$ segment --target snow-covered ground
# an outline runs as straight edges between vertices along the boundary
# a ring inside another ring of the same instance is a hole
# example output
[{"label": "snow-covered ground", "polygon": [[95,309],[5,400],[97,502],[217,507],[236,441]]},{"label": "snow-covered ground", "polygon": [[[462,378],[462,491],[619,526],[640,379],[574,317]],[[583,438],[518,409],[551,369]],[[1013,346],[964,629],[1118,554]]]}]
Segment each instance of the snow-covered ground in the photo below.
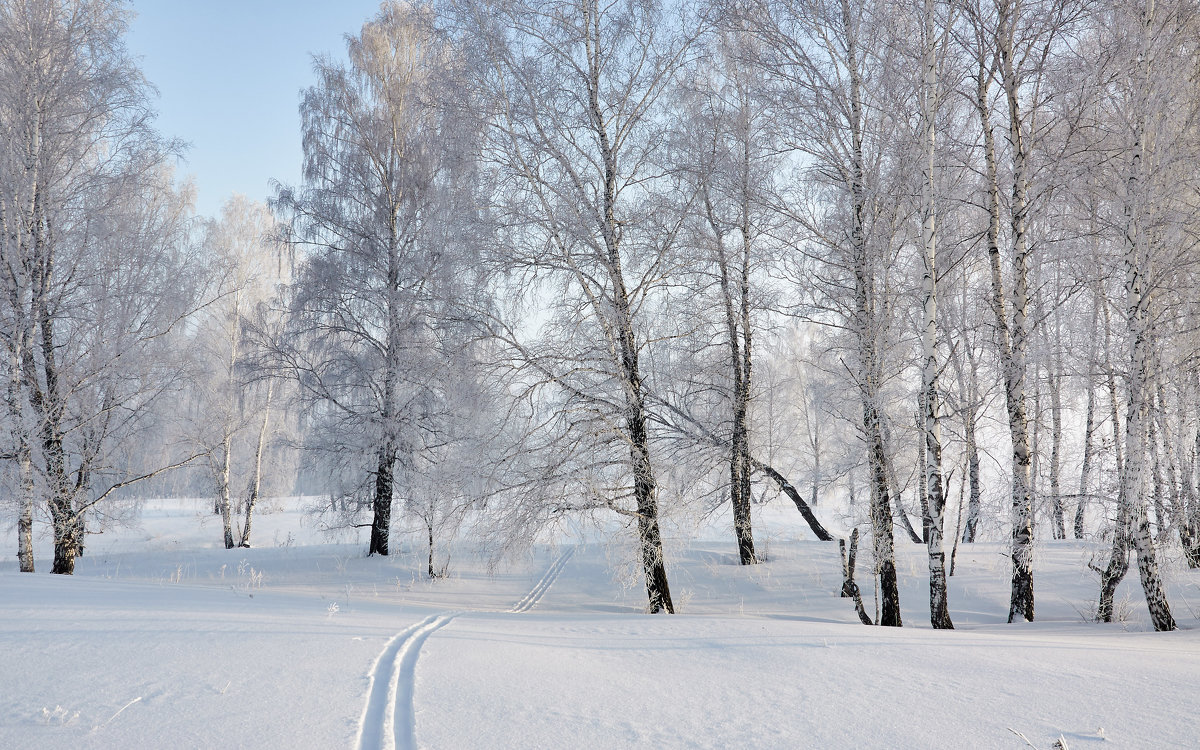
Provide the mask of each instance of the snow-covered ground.
[{"label": "snow-covered ground", "polygon": [[[668,538],[668,569],[679,616],[642,615],[644,592],[629,562],[631,546],[571,534],[489,574],[487,559],[465,542],[455,549],[447,580],[425,581],[419,544],[387,559],[363,557],[364,542],[329,543],[293,500],[256,520],[257,549],[218,550],[219,526],[198,501],[151,501],[136,528],[93,536],[73,578],[47,575],[49,546],[39,546],[39,574],[17,574],[13,533],[0,534],[7,560],[0,564],[0,748],[671,748],[1045,748],[1062,739],[1069,748],[1196,748],[1200,742],[1200,579],[1167,550],[1163,566],[1180,632],[1151,633],[1134,569],[1118,594],[1123,622],[1105,626],[1084,621],[1097,587],[1086,563],[1104,550],[1078,542],[1041,542],[1036,563],[1037,623],[1006,625],[1009,569],[1002,544],[963,546],[950,587],[955,632],[930,630],[923,549],[903,542],[899,549],[905,629],[868,628],[858,623],[849,600],[839,598],[840,568],[836,545],[811,541],[796,511],[782,504],[759,509],[758,532],[769,561],[753,568],[739,568],[721,518],[692,536]],[[873,609],[869,576],[863,576],[864,597]]]}]

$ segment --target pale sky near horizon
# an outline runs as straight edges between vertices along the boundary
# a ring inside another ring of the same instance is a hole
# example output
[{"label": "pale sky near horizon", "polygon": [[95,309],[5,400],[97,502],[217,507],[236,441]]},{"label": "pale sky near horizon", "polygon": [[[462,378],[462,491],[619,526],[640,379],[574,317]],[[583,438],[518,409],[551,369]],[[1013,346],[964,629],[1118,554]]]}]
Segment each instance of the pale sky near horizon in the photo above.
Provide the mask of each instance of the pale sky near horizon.
[{"label": "pale sky near horizon", "polygon": [[195,177],[198,213],[214,216],[234,191],[262,201],[271,194],[270,179],[295,185],[300,177],[299,91],[313,83],[312,54],[344,55],[346,33],[355,33],[378,11],[378,0],[132,0],[135,16],[126,42],[148,79],[159,90],[157,127],[165,136],[179,138],[189,143],[179,174]]}]

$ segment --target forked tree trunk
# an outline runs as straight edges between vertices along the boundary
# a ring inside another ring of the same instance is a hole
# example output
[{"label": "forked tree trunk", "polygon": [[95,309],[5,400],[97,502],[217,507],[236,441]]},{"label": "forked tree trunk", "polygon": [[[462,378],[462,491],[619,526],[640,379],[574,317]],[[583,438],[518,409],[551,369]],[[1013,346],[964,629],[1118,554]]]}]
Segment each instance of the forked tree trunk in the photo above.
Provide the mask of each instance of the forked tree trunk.
[{"label": "forked tree trunk", "polygon": [[240,547],[251,547],[251,536],[253,512],[260,495],[262,459],[268,430],[274,383],[268,380],[265,406],[255,451],[252,472],[245,505],[245,512],[244,523],[241,536]]},{"label": "forked tree trunk", "polygon": [[1123,500],[1129,507],[1131,542],[1136,554],[1139,574],[1154,627],[1159,631],[1171,631],[1176,627],[1163,589],[1149,524],[1144,493],[1147,450],[1149,386],[1152,381],[1150,370],[1152,364],[1150,298],[1145,289],[1149,262],[1149,240],[1142,228],[1143,153],[1146,149],[1146,115],[1150,67],[1150,36],[1155,14],[1155,0],[1148,0],[1142,10],[1141,48],[1138,63],[1138,84],[1136,117],[1126,202],[1125,284],[1126,300],[1126,320],[1130,341],[1130,360],[1127,389],[1125,470],[1121,478]]},{"label": "forked tree trunk", "polygon": [[848,556],[844,539],[838,538],[839,550],[842,559],[843,573],[843,581],[841,589],[841,597],[852,599],[857,614],[861,622],[865,625],[874,625],[873,621],[867,613],[862,600],[860,589],[854,579],[859,537],[859,532],[856,527],[852,532]]},{"label": "forked tree trunk", "polygon": [[[41,439],[49,506],[54,534],[54,558],[51,572],[55,574],[72,575],[81,544],[79,537],[81,523],[75,505],[74,483],[68,475],[62,428],[64,409],[60,388],[53,324],[46,306],[47,285],[52,269],[47,265],[41,271],[39,303],[35,305],[40,321],[43,356],[42,371],[45,378],[45,390],[34,388],[31,398],[41,420]],[[31,352],[27,352],[27,371],[36,371]],[[32,375],[31,382],[36,382],[36,375]]]}]

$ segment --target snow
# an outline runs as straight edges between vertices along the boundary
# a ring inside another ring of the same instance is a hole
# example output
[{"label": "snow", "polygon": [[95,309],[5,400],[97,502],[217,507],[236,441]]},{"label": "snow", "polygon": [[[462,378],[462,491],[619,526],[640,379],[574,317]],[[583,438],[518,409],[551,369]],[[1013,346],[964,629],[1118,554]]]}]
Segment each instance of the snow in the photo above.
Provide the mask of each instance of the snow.
[{"label": "snow", "polygon": [[[332,747],[445,748],[803,747],[824,748],[1050,747],[1061,737],[1071,749],[1195,747],[1200,721],[1194,709],[1200,697],[1200,573],[1187,570],[1171,547],[1164,551],[1165,578],[1180,632],[1152,633],[1134,569],[1117,594],[1123,621],[1104,626],[1084,621],[1098,586],[1086,562],[1105,558],[1101,544],[1041,541],[1036,562],[1037,623],[1006,625],[1009,564],[998,542],[961,547],[950,591],[955,632],[930,630],[923,548],[899,543],[904,629],[867,628],[858,623],[849,600],[839,598],[840,568],[836,544],[811,541],[797,513],[783,504],[756,509],[759,538],[770,559],[749,569],[737,565],[727,518],[716,518],[698,532],[668,534],[668,567],[679,616],[642,615],[644,592],[632,569],[629,541],[606,542],[596,531],[565,535],[490,573],[486,557],[465,539],[455,548],[447,580],[425,581],[419,543],[388,559],[364,557],[365,540],[327,540],[294,499],[255,521],[261,549],[218,550],[220,529],[199,500],[147,502],[138,527],[92,536],[74,577],[19,574],[11,556],[0,567],[0,748]],[[869,612],[874,606],[869,579],[860,580]],[[38,566],[47,571],[49,548],[41,539]],[[16,551],[11,531],[0,542]]]}]

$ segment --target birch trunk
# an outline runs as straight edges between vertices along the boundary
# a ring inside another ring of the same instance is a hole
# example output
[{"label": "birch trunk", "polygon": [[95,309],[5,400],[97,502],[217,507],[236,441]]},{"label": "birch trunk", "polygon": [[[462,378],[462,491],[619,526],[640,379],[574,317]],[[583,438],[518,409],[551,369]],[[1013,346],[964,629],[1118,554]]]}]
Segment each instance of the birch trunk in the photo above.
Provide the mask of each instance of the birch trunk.
[{"label": "birch trunk", "polygon": [[[996,41],[1000,77],[1008,107],[1009,138],[1012,151],[1012,187],[1010,224],[1012,239],[1012,290],[1007,302],[1000,269],[999,238],[999,195],[994,140],[987,118],[987,89],[981,75],[977,105],[983,118],[988,179],[989,231],[988,248],[992,269],[992,304],[996,320],[1012,449],[1012,574],[1009,622],[1019,618],[1034,620],[1033,547],[1031,465],[1025,388],[1028,329],[1028,283],[1030,256],[1026,234],[1027,212],[1027,170],[1028,146],[1022,118],[1020,99],[1021,83],[1017,75],[1013,36],[1016,23],[1016,8],[1007,0],[1003,0],[999,5],[999,29]],[[1007,309],[1011,308],[1011,326]]]},{"label": "birch trunk", "polygon": [[922,162],[922,229],[924,270],[922,284],[922,352],[923,356],[921,406],[923,414],[923,464],[926,516],[923,523],[928,555],[931,624],[936,629],[952,629],[953,625],[949,614],[946,557],[943,544],[945,497],[940,429],[938,378],[940,367],[937,349],[937,268],[935,210],[935,170],[937,94],[937,63],[935,49],[933,1],[924,0],[924,73],[921,97],[922,143],[924,150]]},{"label": "birch trunk", "polygon": [[392,510],[394,480],[393,482],[394,453],[390,445],[385,444],[379,451],[375,479],[375,488],[372,506],[373,513],[368,555],[379,554],[385,556],[389,555],[389,541]]},{"label": "birch trunk", "polygon": [[40,421],[40,438],[54,539],[54,556],[51,573],[72,575],[80,545],[78,537],[80,526],[72,482],[68,474],[63,428],[65,405],[57,359],[56,337],[50,297],[54,268],[53,243],[39,193],[35,195],[31,230],[34,274],[34,293],[32,301],[32,320],[39,334],[42,359],[40,368],[30,346],[25,349],[25,380],[30,386],[30,400]]},{"label": "birch trunk", "polygon": [[1167,491],[1163,473],[1163,440],[1160,436],[1158,426],[1162,408],[1160,401],[1156,402],[1152,395],[1147,397],[1150,401],[1146,422],[1148,431],[1147,442],[1150,465],[1150,493],[1154,506],[1154,539],[1160,543],[1164,542],[1171,530],[1171,525],[1165,502]]},{"label": "birch trunk", "polygon": [[850,189],[852,222],[851,238],[855,292],[855,314],[854,327],[858,345],[859,365],[859,386],[862,402],[864,434],[867,446],[871,499],[871,517],[875,562],[878,572],[881,604],[880,625],[898,627],[902,625],[894,551],[893,527],[887,477],[887,461],[879,399],[882,377],[882,364],[878,346],[879,316],[876,305],[870,256],[864,225],[866,202],[863,168],[863,108],[856,33],[857,22],[847,0],[841,0],[842,21],[847,33],[846,61],[850,84],[850,130],[851,140]]},{"label": "birch trunk", "polygon": [[221,384],[221,393],[226,411],[221,424],[221,439],[218,449],[218,458],[214,473],[216,488],[216,509],[222,520],[224,545],[226,549],[232,549],[237,545],[234,538],[232,501],[230,487],[232,471],[232,444],[236,429],[232,414],[235,404],[239,399],[236,373],[239,361],[241,302],[243,290],[239,288],[233,292],[231,307],[226,310],[229,325],[224,380]]},{"label": "birch trunk", "polygon": [[258,499],[260,495],[262,458],[268,431],[274,385],[273,381],[268,381],[263,417],[260,427],[253,462],[253,467],[245,505],[245,516],[239,547],[251,547],[251,534],[253,513]]},{"label": "birch trunk", "polygon": [[223,527],[224,543],[226,549],[231,549],[235,547],[232,523],[232,513],[230,491],[231,458],[232,450],[230,437],[227,432],[219,447],[219,455],[216,473],[217,507],[221,517]]},{"label": "birch trunk", "polygon": [[[1186,562],[1190,569],[1200,567],[1200,512],[1200,499],[1198,499],[1196,482],[1197,460],[1200,455],[1200,429],[1193,437],[1191,451],[1179,451],[1180,458],[1179,495],[1176,523]],[[1196,373],[1192,373],[1187,382],[1190,398],[1193,402],[1200,389],[1197,389]]]},{"label": "birch trunk", "polygon": [[[741,244],[739,298],[741,333],[742,337],[740,389],[737,400],[737,413],[740,420],[742,433],[738,480],[741,487],[740,496],[743,507],[734,515],[741,565],[758,563],[754,544],[751,514],[751,468],[749,460],[749,442],[748,413],[752,390],[752,347],[753,337],[750,312],[750,274],[752,242],[750,195],[750,125],[747,117],[743,114],[741,208]],[[743,93],[741,105],[744,113],[749,109]]]},{"label": "birch trunk", "polygon": [[1066,539],[1065,514],[1060,483],[1062,439],[1063,435],[1061,390],[1063,378],[1061,361],[1056,360],[1049,384],[1051,404],[1051,449],[1049,473],[1049,487],[1053,535],[1055,539]]},{"label": "birch trunk", "polygon": [[[748,268],[750,241],[748,206],[743,202],[741,229],[742,248],[739,277],[735,283],[725,245],[724,234],[705,187],[705,209],[714,236],[731,371],[731,393],[732,431],[730,445],[730,495],[734,529],[740,564],[748,565],[757,563],[753,540],[750,497],[748,446],[748,416],[750,364],[750,341],[748,299]],[[743,196],[749,187],[743,182]]]},{"label": "birch trunk", "polygon": [[1200,497],[1197,492],[1196,479],[1196,465],[1200,455],[1200,430],[1197,430],[1190,455],[1187,469],[1183,479],[1184,513],[1179,525],[1179,534],[1188,566],[1193,569],[1200,568]]},{"label": "birch trunk", "polygon": [[1078,496],[1074,518],[1073,529],[1075,539],[1082,539],[1084,534],[1085,512],[1090,491],[1090,478],[1093,460],[1093,438],[1095,430],[1096,395],[1095,385],[1092,381],[1093,374],[1098,373],[1100,368],[1098,352],[1097,318],[1099,317],[1100,295],[1096,294],[1094,301],[1087,372],[1088,376],[1086,383],[1087,393],[1083,442],[1083,452],[1081,464]]},{"label": "birch trunk", "polygon": [[1121,490],[1118,501],[1126,506],[1125,514],[1132,524],[1130,541],[1136,553],[1139,575],[1155,630],[1170,631],[1176,628],[1162,585],[1150,529],[1144,494],[1146,481],[1148,394],[1152,368],[1150,296],[1145,287],[1149,261],[1148,239],[1142,229],[1143,195],[1143,160],[1146,149],[1146,131],[1150,64],[1150,36],[1155,15],[1155,1],[1148,0],[1142,10],[1141,47],[1136,71],[1138,87],[1130,168],[1127,184],[1124,264],[1125,268],[1126,321],[1129,339],[1129,356],[1125,440],[1125,468],[1121,476]]},{"label": "birch trunk", "polygon": [[381,434],[379,438],[375,476],[375,489],[372,504],[372,519],[368,555],[389,556],[391,522],[393,510],[395,477],[398,445],[396,405],[401,353],[405,342],[402,327],[402,271],[398,254],[401,243],[398,214],[400,210],[399,198],[388,190],[389,210],[386,240],[387,263],[385,296],[387,327],[383,366],[384,370],[381,392],[380,415]]},{"label": "birch trunk", "polygon": [[[969,489],[966,524],[962,524],[962,493],[960,493],[959,514],[959,523],[962,528],[956,532],[956,541],[974,544],[978,531],[978,526],[982,510],[982,488],[980,480],[980,458],[977,437],[978,412],[980,405],[978,378],[978,363],[973,345],[964,335],[962,342],[965,353],[963,357],[951,357],[950,362],[954,369],[958,387],[962,399],[961,410],[963,417],[963,428],[967,469],[963,478]],[[962,310],[968,309],[968,289],[966,283],[961,287]],[[964,367],[963,358],[970,370]]]},{"label": "birch trunk", "polygon": [[[22,406],[20,353],[23,349],[21,330],[16,330],[14,337],[14,355],[10,364],[12,377],[10,381],[8,395],[9,416],[12,426],[10,432],[18,469],[18,517],[17,521],[18,543],[18,560],[20,572],[35,572],[32,532],[35,500],[35,490],[31,447],[24,423],[24,414]],[[19,308],[13,311],[19,316]],[[15,326],[20,329],[20,322]]]}]

